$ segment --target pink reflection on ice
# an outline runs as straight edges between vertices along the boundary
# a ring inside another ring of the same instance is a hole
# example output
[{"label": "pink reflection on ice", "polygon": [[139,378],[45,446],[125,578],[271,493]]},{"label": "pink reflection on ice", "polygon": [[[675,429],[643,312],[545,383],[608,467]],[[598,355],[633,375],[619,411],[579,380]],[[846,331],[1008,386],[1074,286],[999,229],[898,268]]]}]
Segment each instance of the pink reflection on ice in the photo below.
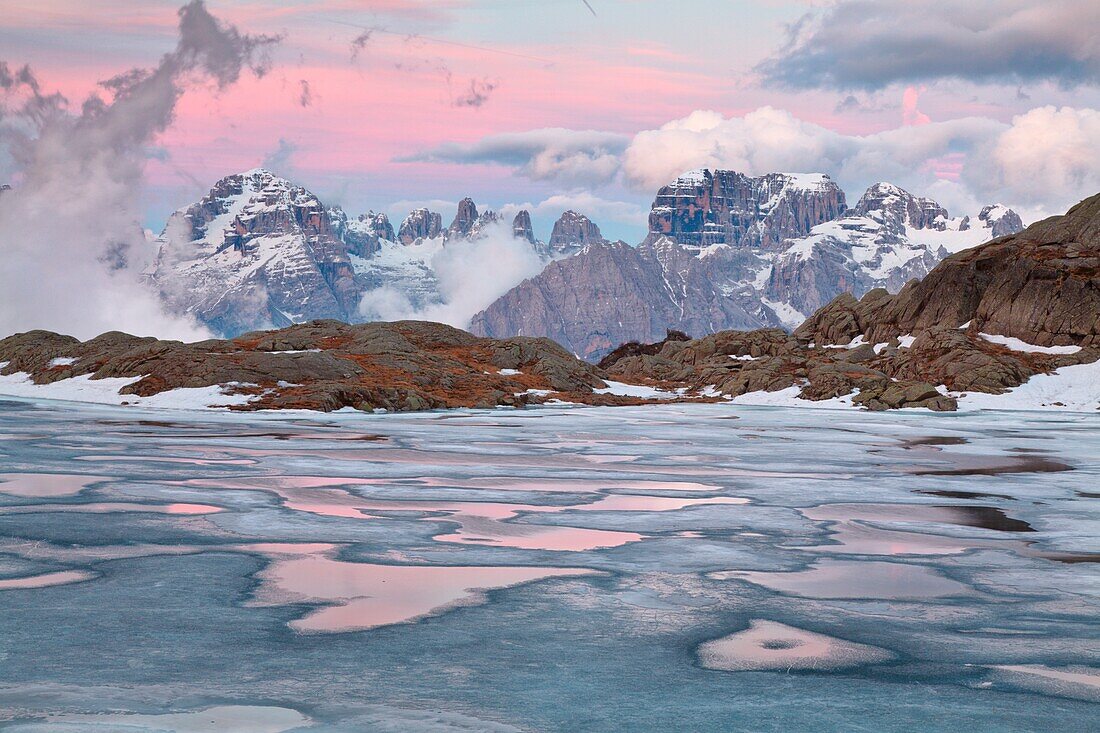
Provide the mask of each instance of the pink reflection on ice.
[{"label": "pink reflection on ice", "polygon": [[652,512],[675,511],[689,506],[708,505],[743,505],[749,503],[749,499],[741,497],[717,497],[695,498],[665,497],[640,495],[611,494],[594,503],[569,507],[569,509],[596,511],[625,511]]},{"label": "pink reflection on ice", "polygon": [[222,512],[225,508],[211,505],[179,503],[171,504],[144,504],[133,502],[97,502],[82,504],[47,504],[0,507],[0,514],[33,513],[49,512],[62,513],[100,513],[123,512],[140,512],[179,515],[201,515]]},{"label": "pink reflection on ice", "polygon": [[778,591],[813,598],[920,599],[971,595],[972,591],[968,586],[940,575],[932,568],[892,562],[858,561],[823,559],[807,570],[794,572],[733,571],[712,573],[708,577],[721,580],[740,579]]},{"label": "pink reflection on ice", "polygon": [[758,619],[750,621],[749,629],[701,644],[697,655],[705,668],[729,671],[803,670],[821,670],[838,669],[885,661],[894,658],[893,653],[883,649],[812,632],[772,621]]},{"label": "pink reflection on ice", "polygon": [[504,522],[482,517],[457,515],[451,518],[461,523],[461,528],[456,532],[438,535],[434,539],[438,541],[465,544],[484,544],[523,549],[558,551],[585,551],[619,546],[644,539],[640,533]]},{"label": "pink reflection on ice", "polygon": [[27,577],[0,579],[0,590],[32,589],[71,584],[86,581],[98,577],[95,572],[81,570],[51,572]]},{"label": "pink reflection on ice", "polygon": [[382,565],[339,561],[320,553],[299,555],[275,555],[272,563],[257,576],[262,582],[253,605],[274,606],[301,602],[332,603],[290,623],[291,628],[303,632],[343,632],[364,630],[413,621],[431,615],[436,615],[459,606],[484,603],[483,592],[549,578],[590,575],[598,572],[582,568],[521,567],[458,567]]},{"label": "pink reflection on ice", "polygon": [[93,483],[108,480],[106,477],[81,475],[26,473],[0,473],[0,493],[27,498],[48,498],[75,495],[87,486]]}]

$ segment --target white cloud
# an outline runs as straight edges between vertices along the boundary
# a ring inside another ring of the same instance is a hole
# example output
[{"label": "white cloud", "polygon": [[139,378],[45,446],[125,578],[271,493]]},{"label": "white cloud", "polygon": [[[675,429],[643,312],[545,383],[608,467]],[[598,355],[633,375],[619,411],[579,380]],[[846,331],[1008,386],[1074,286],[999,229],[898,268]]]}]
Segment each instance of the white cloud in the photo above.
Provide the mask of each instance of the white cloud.
[{"label": "white cloud", "polygon": [[[845,135],[799,119],[784,110],[764,107],[740,117],[727,118],[715,112],[698,111],[655,130],[639,132],[623,155],[623,176],[633,185],[650,189],[663,185],[685,170],[699,167],[728,168],[754,175],[777,171],[830,173],[854,197],[874,181],[887,180],[923,193],[935,185],[960,200],[998,201],[1039,212],[1056,213],[1100,189],[1100,114],[1096,110],[1042,107],[1017,117],[1008,125],[988,118],[974,117],[902,127],[868,135]],[[959,187],[953,191],[936,177],[933,163],[944,156],[960,157]]]},{"label": "white cloud", "polygon": [[509,203],[500,207],[499,212],[502,216],[510,220],[519,210],[526,209],[534,216],[556,219],[565,211],[570,210],[586,215],[598,224],[602,221],[613,221],[626,224],[637,224],[646,220],[648,209],[644,209],[636,203],[602,198],[588,191],[576,191],[568,193],[552,195],[537,203]]},{"label": "white cloud", "polygon": [[963,180],[976,190],[999,195],[1007,200],[1034,205],[1048,205],[1058,201],[1072,202],[1100,191],[1100,111],[1091,109],[1057,108],[1049,106],[1034,109],[1013,119],[1011,126],[993,140],[988,150],[974,156],[972,161],[963,171]]},{"label": "white cloud", "polygon": [[527,241],[513,238],[510,223],[501,223],[484,228],[482,236],[474,240],[456,239],[450,241],[431,258],[430,266],[438,279],[441,302],[416,309],[406,296],[395,289],[385,286],[365,293],[360,304],[360,313],[369,319],[390,320],[412,319],[436,321],[462,328],[468,327],[471,318],[521,281],[542,271],[543,263]]},{"label": "white cloud", "polygon": [[68,113],[60,95],[43,96],[29,69],[14,80],[24,94],[22,107],[0,111],[0,137],[20,170],[16,188],[0,195],[0,241],[4,250],[0,265],[0,292],[4,300],[0,315],[0,334],[43,327],[86,338],[114,329],[169,338],[198,339],[207,334],[189,319],[168,313],[141,275],[154,251],[138,223],[143,168],[150,144],[171,122],[186,81],[202,73],[223,87],[236,81],[244,68],[274,39],[245,36],[213,19],[200,0],[193,0],[179,10],[180,32],[176,50],[163,56],[156,69],[135,69],[103,84],[114,95],[111,103],[92,96],[78,115]]}]

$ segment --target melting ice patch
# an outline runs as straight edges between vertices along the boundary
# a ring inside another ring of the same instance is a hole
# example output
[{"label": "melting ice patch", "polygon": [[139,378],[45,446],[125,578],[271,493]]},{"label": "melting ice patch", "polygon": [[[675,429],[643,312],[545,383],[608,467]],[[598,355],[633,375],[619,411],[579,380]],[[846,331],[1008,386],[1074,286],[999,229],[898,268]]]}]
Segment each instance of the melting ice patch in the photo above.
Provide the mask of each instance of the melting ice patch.
[{"label": "melting ice patch", "polygon": [[889,651],[872,646],[844,640],[767,620],[750,620],[749,629],[701,644],[697,652],[701,665],[709,669],[728,671],[767,671],[771,670],[828,671],[887,661],[896,656]]}]

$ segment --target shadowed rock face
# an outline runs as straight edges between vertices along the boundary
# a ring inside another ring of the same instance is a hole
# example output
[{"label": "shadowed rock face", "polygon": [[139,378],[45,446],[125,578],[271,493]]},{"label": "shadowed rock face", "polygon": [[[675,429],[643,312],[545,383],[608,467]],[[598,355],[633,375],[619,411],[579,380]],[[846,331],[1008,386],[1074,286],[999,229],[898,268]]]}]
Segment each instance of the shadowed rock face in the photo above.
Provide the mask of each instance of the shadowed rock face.
[{"label": "shadowed rock face", "polygon": [[513,219],[513,236],[518,239],[523,239],[534,245],[537,241],[533,231],[533,228],[529,212],[526,210],[520,210]]},{"label": "shadowed rock face", "polygon": [[398,232],[398,238],[401,243],[407,245],[412,243],[419,239],[432,239],[439,236],[442,230],[442,220],[441,215],[424,208],[413,210],[403,221]]},{"label": "shadowed rock face", "polygon": [[599,227],[586,216],[570,210],[563,213],[555,223],[548,244],[548,256],[555,258],[571,255],[579,251],[589,244],[600,242],[606,242],[601,233]]},{"label": "shadowed rock face", "polygon": [[[669,327],[697,334],[730,327],[751,328],[779,323],[752,298],[745,301],[720,289],[721,280],[711,277],[706,268],[716,264],[716,259],[703,261],[666,239],[634,248],[622,242],[591,244],[578,254],[549,264],[538,276],[522,282],[472,319],[471,330],[480,335],[537,335],[550,337],[584,359],[596,360],[627,340],[659,340]],[[738,269],[738,253],[732,250],[718,253],[726,269]]]},{"label": "shadowed rock face", "polygon": [[448,229],[450,236],[464,236],[469,235],[472,229],[477,222],[479,216],[477,208],[473,200],[469,198],[464,198],[459,203],[455,217]]}]

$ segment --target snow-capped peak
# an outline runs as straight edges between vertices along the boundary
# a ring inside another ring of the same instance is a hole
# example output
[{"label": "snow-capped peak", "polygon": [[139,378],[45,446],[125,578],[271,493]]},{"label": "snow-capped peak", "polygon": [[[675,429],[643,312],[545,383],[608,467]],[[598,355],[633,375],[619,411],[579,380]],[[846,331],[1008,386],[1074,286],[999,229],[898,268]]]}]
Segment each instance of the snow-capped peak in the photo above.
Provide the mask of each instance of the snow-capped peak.
[{"label": "snow-capped peak", "polygon": [[788,179],[786,187],[795,189],[815,191],[822,190],[836,184],[834,184],[832,180],[827,174],[821,173],[781,173]]}]

